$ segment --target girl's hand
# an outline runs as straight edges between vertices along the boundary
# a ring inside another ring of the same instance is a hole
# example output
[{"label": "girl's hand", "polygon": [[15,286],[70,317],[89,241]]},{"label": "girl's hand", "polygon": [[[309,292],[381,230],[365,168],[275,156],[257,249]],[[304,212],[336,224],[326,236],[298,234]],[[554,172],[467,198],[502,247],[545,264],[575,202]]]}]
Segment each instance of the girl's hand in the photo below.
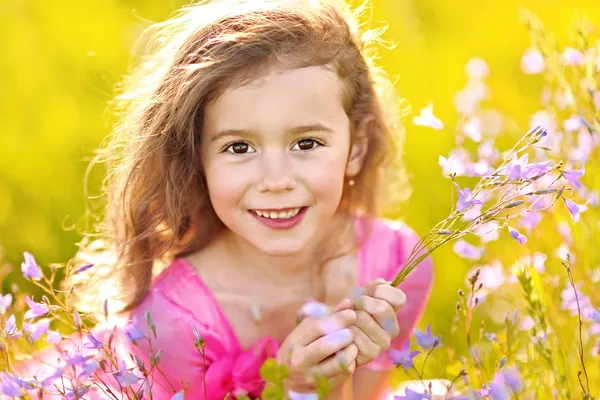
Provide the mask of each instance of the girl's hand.
[{"label": "girl's hand", "polygon": [[358,349],[358,355],[356,360],[357,368],[366,364],[377,358],[381,353],[389,348],[392,340],[399,334],[399,327],[396,314],[406,302],[406,296],[400,289],[391,286],[384,280],[379,278],[364,287],[364,294],[353,301],[357,316],[357,320],[351,328],[355,337],[354,342]]},{"label": "girl's hand", "polygon": [[288,366],[289,375],[285,382],[285,389],[298,393],[304,393],[315,392],[319,382],[314,377],[323,377],[328,379],[328,387],[332,390],[351,376],[356,368],[357,347],[354,343],[354,333],[350,326],[357,321],[356,311],[349,309],[344,309],[322,317],[308,317],[302,320],[298,325],[287,337],[282,344],[276,358],[277,363]]}]

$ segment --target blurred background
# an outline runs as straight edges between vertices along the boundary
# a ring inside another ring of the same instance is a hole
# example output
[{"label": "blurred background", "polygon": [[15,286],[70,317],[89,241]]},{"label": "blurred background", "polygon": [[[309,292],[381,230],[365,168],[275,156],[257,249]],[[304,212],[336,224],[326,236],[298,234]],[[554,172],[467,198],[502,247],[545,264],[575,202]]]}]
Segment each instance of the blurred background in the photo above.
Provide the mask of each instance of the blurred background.
[{"label": "blurred background", "polygon": [[[0,5],[0,35],[3,39],[0,54],[0,240],[3,262],[15,269],[0,285],[5,294],[13,283],[30,290],[21,279],[19,266],[25,250],[33,253],[41,265],[66,261],[73,256],[80,236],[76,227],[84,215],[84,174],[90,158],[109,131],[112,120],[106,111],[114,86],[126,72],[130,52],[137,37],[150,23],[163,20],[186,2],[173,0],[109,0],[86,2],[67,0],[52,2],[40,0],[1,0]],[[373,0],[372,26],[390,25],[384,37],[397,45],[392,49],[383,49],[381,62],[396,82],[398,91],[414,109],[406,120],[405,162],[411,177],[412,195],[408,201],[391,209],[387,216],[403,219],[422,235],[447,215],[451,207],[451,183],[442,176],[438,162],[439,155],[446,155],[454,143],[452,126],[457,122],[453,96],[466,84],[465,63],[473,56],[487,60],[491,73],[488,83],[492,95],[486,105],[512,117],[504,122],[507,130],[524,132],[529,126],[529,116],[540,108],[541,77],[522,74],[520,67],[521,55],[529,46],[529,34],[520,19],[520,9],[528,9],[540,17],[548,30],[556,34],[559,43],[569,41],[569,31],[575,18],[585,13],[596,26],[600,26],[600,6],[597,1],[519,0],[490,1],[480,0],[447,1],[443,0]],[[424,319],[448,342],[457,289],[464,286],[466,272],[474,266],[457,257],[449,246],[435,253],[436,279],[433,296]],[[446,124],[447,129],[440,131],[414,126],[410,119],[430,102],[434,105],[434,113]],[[89,195],[97,195],[102,173],[96,173],[88,183]],[[504,252],[502,240],[490,250]]]}]

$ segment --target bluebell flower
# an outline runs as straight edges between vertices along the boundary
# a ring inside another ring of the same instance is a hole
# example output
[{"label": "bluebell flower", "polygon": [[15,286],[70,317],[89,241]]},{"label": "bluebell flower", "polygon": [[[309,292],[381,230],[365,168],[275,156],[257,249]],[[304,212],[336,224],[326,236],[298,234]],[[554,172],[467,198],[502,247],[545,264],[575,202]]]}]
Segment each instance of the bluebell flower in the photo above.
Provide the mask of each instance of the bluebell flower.
[{"label": "bluebell flower", "polygon": [[426,328],[426,332],[423,332],[417,329],[414,330],[414,335],[419,345],[420,346],[425,349],[431,349],[437,346],[441,343],[440,339],[441,335],[433,336],[429,323]]}]

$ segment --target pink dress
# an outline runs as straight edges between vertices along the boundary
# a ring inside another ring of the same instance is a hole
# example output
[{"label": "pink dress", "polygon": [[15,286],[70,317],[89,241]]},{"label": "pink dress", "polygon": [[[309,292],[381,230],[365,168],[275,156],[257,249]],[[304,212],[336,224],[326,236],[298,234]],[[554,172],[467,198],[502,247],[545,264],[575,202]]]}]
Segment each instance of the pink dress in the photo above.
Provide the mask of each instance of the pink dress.
[{"label": "pink dress", "polygon": [[[276,355],[279,345],[274,338],[264,337],[249,349],[242,349],[233,329],[213,295],[186,259],[176,259],[155,281],[146,299],[132,314],[132,318],[147,337],[152,335],[145,326],[145,312],[149,311],[155,324],[157,337],[153,342],[154,353],[162,349],[161,369],[173,388],[167,383],[162,375],[155,373],[154,378],[160,384],[154,384],[152,390],[153,398],[157,400],[171,399],[175,391],[184,390],[185,399],[222,400],[229,392],[233,395],[245,393],[252,397],[259,396],[265,384],[259,374],[260,367],[265,360]],[[360,262],[359,285],[362,286],[379,277],[392,280],[418,240],[416,234],[404,224],[378,220],[373,223],[371,233],[359,251]],[[392,348],[400,349],[419,319],[429,298],[432,285],[433,271],[431,261],[427,258],[400,286],[407,296],[407,303],[398,314],[401,333],[392,343]],[[379,358],[363,367],[375,370],[388,370],[394,365],[386,353],[382,353]],[[146,365],[150,365],[148,341],[138,341],[137,347],[130,349],[132,353],[139,355]],[[195,348],[194,327],[205,341],[205,353],[203,358]],[[362,231],[360,222],[357,218],[356,229],[359,240]]]}]

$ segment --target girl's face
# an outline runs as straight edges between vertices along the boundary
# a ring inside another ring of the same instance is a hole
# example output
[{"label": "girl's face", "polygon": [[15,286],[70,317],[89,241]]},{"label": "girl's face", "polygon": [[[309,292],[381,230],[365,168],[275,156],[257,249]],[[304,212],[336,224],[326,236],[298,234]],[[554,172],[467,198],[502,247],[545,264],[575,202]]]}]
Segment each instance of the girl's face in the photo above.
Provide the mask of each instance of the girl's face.
[{"label": "girl's face", "polygon": [[245,86],[229,88],[206,108],[201,153],[211,201],[217,215],[233,233],[268,255],[277,256],[288,256],[296,254],[306,247],[331,220],[340,204],[350,151],[350,125],[341,100],[342,83],[334,72],[323,66],[288,70],[276,69]]}]

